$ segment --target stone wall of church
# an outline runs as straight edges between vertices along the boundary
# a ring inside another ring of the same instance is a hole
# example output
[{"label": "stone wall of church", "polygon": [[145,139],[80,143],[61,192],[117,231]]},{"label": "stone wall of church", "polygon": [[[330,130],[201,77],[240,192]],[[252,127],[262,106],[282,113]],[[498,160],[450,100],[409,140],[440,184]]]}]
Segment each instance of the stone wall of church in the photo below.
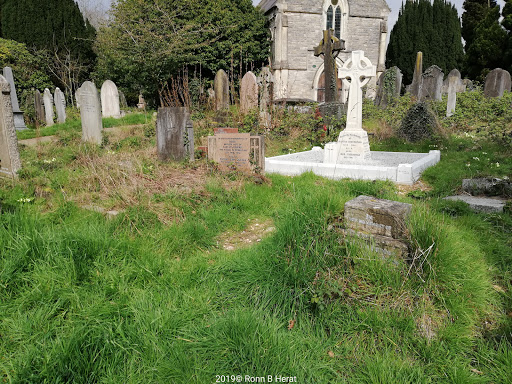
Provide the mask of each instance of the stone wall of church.
[{"label": "stone wall of church", "polygon": [[369,58],[373,65],[378,65],[380,38],[380,33],[381,19],[360,18],[356,17],[350,17],[348,21],[348,26],[347,30],[348,34],[346,41],[346,51],[361,50],[365,51],[365,56]]}]

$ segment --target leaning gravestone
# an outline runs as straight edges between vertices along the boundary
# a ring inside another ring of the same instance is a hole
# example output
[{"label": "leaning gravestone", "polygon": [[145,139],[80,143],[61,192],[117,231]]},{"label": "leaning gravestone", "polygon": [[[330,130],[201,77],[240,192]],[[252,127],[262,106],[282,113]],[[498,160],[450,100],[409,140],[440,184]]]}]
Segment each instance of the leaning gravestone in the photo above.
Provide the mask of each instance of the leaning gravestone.
[{"label": "leaning gravestone", "polygon": [[9,67],[4,67],[3,72],[4,76],[10,85],[11,91],[11,99],[15,126],[16,130],[23,130],[28,129],[25,124],[24,119],[23,112],[20,110],[18,102],[12,69]]},{"label": "leaning gravestone", "polygon": [[117,87],[114,82],[110,80],[106,80],[102,85],[100,94],[101,94],[102,117],[110,117],[119,118],[121,115],[120,110],[120,106],[119,93]]},{"label": "leaning gravestone", "polygon": [[162,107],[158,109],[157,117],[156,130],[157,151],[159,159],[164,161],[169,160],[181,161],[187,158],[192,162],[194,159],[194,137],[193,128],[189,113],[186,107]]},{"label": "leaning gravestone", "polygon": [[82,141],[100,145],[102,141],[102,130],[101,107],[98,92],[94,83],[86,80],[79,89],[80,110],[82,129]]},{"label": "leaning gravestone", "polygon": [[124,94],[121,90],[118,90],[119,96],[120,109],[121,108],[128,108],[128,107],[125,95]]},{"label": "leaning gravestone", "polygon": [[374,104],[384,108],[394,100],[400,97],[400,93],[402,84],[402,73],[398,67],[394,66],[383,73],[379,79],[379,83],[378,88],[377,95],[374,101]]},{"label": "leaning gravestone", "polygon": [[447,103],[447,109],[446,116],[449,117],[455,113],[457,93],[461,87],[462,82],[461,79],[461,74],[456,68],[449,73],[447,80],[447,92],[448,96]]},{"label": "leaning gravestone", "polygon": [[45,121],[45,113],[42,96],[39,90],[34,91],[34,103],[36,118],[38,122],[42,122]]},{"label": "leaning gravestone", "polygon": [[240,109],[241,113],[248,113],[250,110],[258,108],[258,88],[257,79],[253,72],[249,71],[243,77],[241,82],[240,91]]},{"label": "leaning gravestone", "polygon": [[338,75],[343,81],[345,87],[349,88],[349,95],[347,113],[346,128],[339,134],[338,141],[334,143],[329,143],[325,145],[324,158],[324,163],[338,163],[371,160],[371,154],[367,132],[362,129],[362,114],[363,92],[362,88],[370,81],[371,77],[376,76],[376,68],[364,55],[364,51],[352,51],[351,56],[338,71]]},{"label": "leaning gravestone", "polygon": [[444,74],[439,66],[433,65],[426,70],[422,77],[421,95],[419,99],[423,101],[424,100],[433,100],[438,101],[442,100],[442,90]]},{"label": "leaning gravestone", "polygon": [[54,95],[54,99],[57,115],[57,122],[60,123],[65,123],[66,121],[66,102],[64,93],[57,87],[55,90]]},{"label": "leaning gravestone", "polygon": [[15,177],[18,170],[21,170],[21,162],[18,149],[18,145],[14,121],[10,91],[10,85],[6,78],[0,75],[0,90],[1,94],[0,107],[0,175]]},{"label": "leaning gravestone", "polygon": [[54,123],[54,118],[53,101],[53,97],[49,89],[45,88],[43,95],[43,100],[45,111],[45,117],[46,125],[51,127]]},{"label": "leaning gravestone", "polygon": [[502,97],[505,91],[511,91],[511,76],[509,72],[500,68],[498,68],[493,70],[486,76],[484,88],[484,96],[489,97]]}]

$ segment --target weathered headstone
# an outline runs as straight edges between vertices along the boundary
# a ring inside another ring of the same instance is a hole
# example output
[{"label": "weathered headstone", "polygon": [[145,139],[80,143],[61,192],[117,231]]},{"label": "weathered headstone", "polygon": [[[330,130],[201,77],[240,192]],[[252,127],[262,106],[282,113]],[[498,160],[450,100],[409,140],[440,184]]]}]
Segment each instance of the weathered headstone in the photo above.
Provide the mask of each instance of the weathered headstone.
[{"label": "weathered headstone", "polygon": [[187,158],[192,162],[194,159],[194,139],[193,128],[189,113],[186,107],[162,107],[158,109],[156,128],[157,150],[159,159],[164,161],[169,160],[181,161]]},{"label": "weathered headstone", "polygon": [[57,116],[57,122],[60,123],[65,123],[66,119],[66,102],[64,93],[57,87],[55,90],[54,95],[54,99]]},{"label": "weathered headstone", "polygon": [[139,97],[137,107],[139,109],[145,109],[146,107],[146,103],[142,94],[139,94]]},{"label": "weathered headstone", "polygon": [[0,75],[0,159],[0,174],[6,176],[15,177],[18,170],[21,170],[21,162],[18,149],[18,145],[12,108],[12,102],[10,94],[10,85],[6,78]]},{"label": "weathered headstone", "polygon": [[455,113],[457,93],[461,87],[462,82],[461,81],[461,74],[456,68],[449,73],[447,80],[448,86],[447,92],[448,94],[447,105],[447,109],[446,116],[449,117]]},{"label": "weathered headstone", "polygon": [[374,104],[384,108],[390,103],[394,100],[400,97],[400,93],[402,84],[402,80],[403,76],[399,68],[395,66],[383,72],[379,80],[377,95],[375,99]]},{"label": "weathered headstone", "polygon": [[101,94],[102,117],[111,117],[118,118],[121,116],[120,107],[119,93],[117,87],[114,82],[110,80],[106,80],[102,85],[100,94]]},{"label": "weathered headstone", "polygon": [[259,100],[260,112],[260,124],[266,128],[270,128],[271,124],[271,116],[269,112],[269,106],[272,102],[273,84],[273,76],[269,68],[270,67],[263,67],[260,74],[259,79],[260,89]]},{"label": "weathered headstone", "polygon": [[14,78],[11,67],[4,67],[3,72],[4,76],[10,85],[11,91],[10,96],[11,94],[11,99],[14,119],[15,129],[18,130],[23,130],[28,129],[25,124],[24,119],[23,112],[20,110],[15,87]]},{"label": "weathered headstone", "polygon": [[77,109],[80,109],[80,88],[79,88],[75,91],[75,95],[76,105]]},{"label": "weathered headstone", "polygon": [[219,111],[227,110],[229,107],[229,87],[228,76],[224,70],[220,69],[216,74],[214,81],[215,102],[216,110]]},{"label": "weathered headstone", "polygon": [[511,91],[511,76],[509,72],[500,68],[497,68],[493,70],[486,76],[484,88],[484,96],[489,97],[502,97],[505,91]]},{"label": "weathered headstone", "polygon": [[101,107],[98,92],[94,83],[86,80],[79,89],[80,109],[82,129],[82,141],[94,144],[101,144],[102,140],[102,131],[103,129],[101,115]]},{"label": "weathered headstone", "polygon": [[407,228],[406,221],[412,209],[413,205],[394,201],[380,199],[373,197],[362,195],[350,201],[345,204],[344,221],[347,229],[346,233],[361,238],[374,250],[386,256],[401,257],[406,257],[408,253],[408,246],[406,241],[407,235]]},{"label": "weathered headstone", "polygon": [[328,29],[323,31],[323,38],[318,46],[314,48],[314,56],[324,55],[325,92],[325,102],[328,103],[338,101],[337,76],[336,69],[336,58],[340,51],[345,49],[344,41],[337,38],[334,34],[334,30]]},{"label": "weathered headstone", "polygon": [[442,90],[444,74],[439,66],[433,65],[426,70],[422,77],[421,95],[419,99],[423,101],[424,100],[433,100],[438,101],[442,100]]},{"label": "weathered headstone", "polygon": [[124,94],[121,90],[118,90],[119,96],[119,100],[120,108],[128,108],[128,107],[125,95]]},{"label": "weathered headstone", "polygon": [[240,109],[241,113],[247,113],[253,109],[258,108],[258,88],[257,79],[253,72],[249,71],[243,76],[240,87]]},{"label": "weathered headstone", "polygon": [[351,56],[339,70],[339,77],[343,80],[344,84],[349,90],[349,94],[347,114],[346,127],[340,134],[336,143],[329,143],[325,145],[324,159],[324,163],[340,163],[354,161],[369,160],[371,156],[367,132],[362,129],[362,114],[363,92],[362,88],[370,81],[370,78],[376,76],[376,68],[364,55],[364,51],[352,51]]},{"label": "weathered headstone", "polygon": [[208,137],[208,158],[218,164],[220,170],[238,170],[246,172],[254,172],[263,173],[265,164],[264,143],[264,136],[252,136],[248,133],[224,133]]},{"label": "weathered headstone", "polygon": [[53,97],[49,89],[45,88],[43,95],[43,100],[45,111],[45,121],[47,126],[52,126],[54,123],[54,114],[53,103],[54,105]]},{"label": "weathered headstone", "polygon": [[423,52],[417,52],[417,56],[413,76],[413,81],[409,87],[409,91],[413,98],[419,99],[421,95],[423,67]]},{"label": "weathered headstone", "polygon": [[39,90],[35,90],[34,95],[34,105],[36,118],[38,122],[44,122],[45,120],[45,113],[42,96]]}]

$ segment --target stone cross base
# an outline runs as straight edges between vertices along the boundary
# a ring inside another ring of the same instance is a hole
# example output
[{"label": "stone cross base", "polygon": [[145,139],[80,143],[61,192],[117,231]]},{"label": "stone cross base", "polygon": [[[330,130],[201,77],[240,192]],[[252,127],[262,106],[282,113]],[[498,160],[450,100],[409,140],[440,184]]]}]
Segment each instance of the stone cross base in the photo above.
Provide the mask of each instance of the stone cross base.
[{"label": "stone cross base", "polygon": [[362,130],[345,130],[340,133],[337,142],[326,144],[324,152],[324,163],[333,163],[356,162],[366,161],[371,159],[371,155],[367,131]]}]

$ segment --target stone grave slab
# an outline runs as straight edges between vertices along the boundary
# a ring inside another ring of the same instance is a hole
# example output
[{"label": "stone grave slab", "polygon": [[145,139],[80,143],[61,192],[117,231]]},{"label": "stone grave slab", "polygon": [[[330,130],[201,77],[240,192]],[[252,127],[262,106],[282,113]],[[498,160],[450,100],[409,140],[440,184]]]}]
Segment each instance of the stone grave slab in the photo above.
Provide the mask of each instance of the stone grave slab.
[{"label": "stone grave slab", "polygon": [[399,68],[395,66],[385,71],[380,77],[378,83],[378,88],[376,97],[374,101],[374,104],[384,108],[394,100],[400,97],[400,93],[402,84],[402,80],[403,76]]},{"label": "stone grave slab", "polygon": [[19,154],[16,132],[12,107],[12,102],[10,94],[10,85],[6,78],[0,75],[0,160],[0,175],[11,177],[16,177],[16,173],[21,169],[21,162]]},{"label": "stone grave slab", "polygon": [[157,152],[159,159],[163,161],[170,160],[181,161],[188,158],[190,161],[194,161],[194,136],[192,123],[190,119],[190,115],[186,107],[162,107],[158,109],[156,126]]},{"label": "stone grave slab", "polygon": [[476,212],[481,213],[502,213],[504,209],[507,200],[502,198],[481,197],[464,195],[458,195],[456,196],[451,196],[444,198],[445,200],[460,201],[468,204],[470,209]]},{"label": "stone grave slab", "polygon": [[53,107],[54,103],[53,97],[49,89],[45,88],[43,95],[43,100],[45,112],[45,121],[47,126],[52,126],[54,123],[54,111]]},{"label": "stone grave slab", "polygon": [[434,65],[429,67],[422,76],[422,80],[421,93],[420,100],[434,100],[438,101],[442,100],[442,91],[444,74],[438,66]]},{"label": "stone grave slab", "polygon": [[35,110],[36,118],[39,122],[44,122],[45,120],[45,113],[43,101],[43,98],[39,90],[34,91],[34,106]]},{"label": "stone grave slab", "polygon": [[82,129],[82,141],[100,145],[102,141],[102,131],[103,129],[101,115],[101,107],[98,92],[94,83],[86,80],[79,89],[80,110]]}]

